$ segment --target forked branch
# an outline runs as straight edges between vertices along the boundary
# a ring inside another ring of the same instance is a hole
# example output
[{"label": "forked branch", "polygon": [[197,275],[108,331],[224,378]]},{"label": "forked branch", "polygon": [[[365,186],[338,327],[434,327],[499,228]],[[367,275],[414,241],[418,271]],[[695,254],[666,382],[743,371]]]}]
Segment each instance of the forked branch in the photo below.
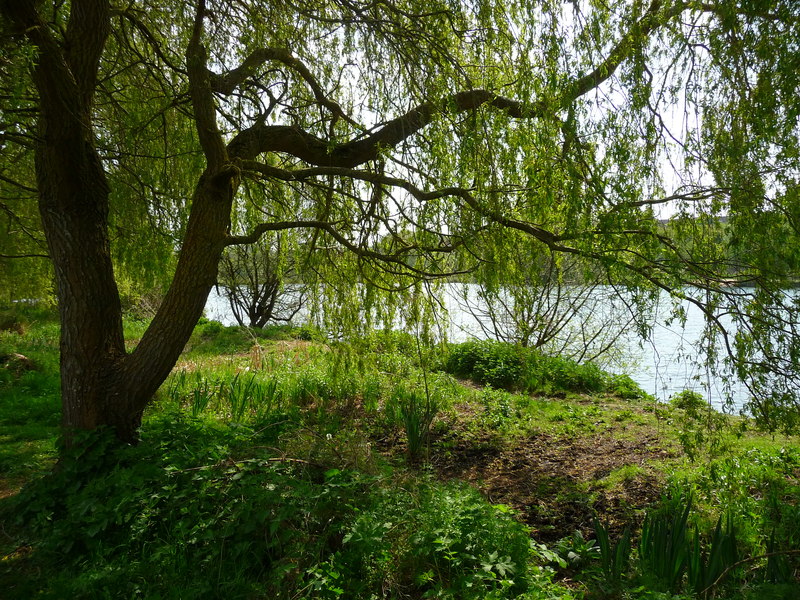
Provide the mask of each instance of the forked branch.
[{"label": "forked branch", "polygon": [[260,67],[268,62],[278,62],[289,68],[300,76],[311,89],[317,102],[329,110],[336,117],[343,119],[360,129],[360,126],[345,113],[339,104],[328,98],[322,87],[310,70],[304,63],[292,55],[289,50],[282,48],[262,48],[254,51],[237,67],[220,74],[210,72],[211,85],[214,92],[226,96],[231,94],[249,78],[253,76]]}]

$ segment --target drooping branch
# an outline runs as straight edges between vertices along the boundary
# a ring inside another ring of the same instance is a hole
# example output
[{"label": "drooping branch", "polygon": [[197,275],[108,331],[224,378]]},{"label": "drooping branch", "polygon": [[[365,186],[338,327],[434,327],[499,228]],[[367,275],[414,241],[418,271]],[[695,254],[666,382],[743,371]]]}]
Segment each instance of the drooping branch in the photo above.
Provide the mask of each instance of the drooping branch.
[{"label": "drooping branch", "polygon": [[[596,89],[613,75],[619,66],[644,44],[650,33],[669,19],[687,9],[688,5],[681,3],[661,11],[661,0],[653,0],[645,13],[610,51],[608,57],[587,74],[577,78],[567,84],[554,102],[535,100],[527,103],[505,97],[485,89],[473,89],[455,93],[440,101],[423,102],[405,113],[387,122],[368,135],[339,144],[333,144],[296,126],[268,125],[262,121],[239,133],[228,145],[229,155],[244,160],[254,160],[260,153],[271,152],[286,153],[312,165],[352,168],[378,158],[385,149],[394,147],[429,125],[438,114],[457,114],[475,110],[482,106],[487,106],[503,111],[511,118],[520,119],[558,118],[558,113],[568,108],[579,98]],[[219,78],[219,90],[227,90],[241,82],[251,71],[269,57],[279,61],[279,51],[262,50],[250,55],[240,67]],[[301,74],[309,84],[316,81],[300,62]]]},{"label": "drooping branch", "polygon": [[[495,209],[484,206],[469,189],[452,187],[428,191],[422,190],[407,180],[370,171],[337,167],[317,167],[293,170],[283,169],[251,161],[246,161],[241,164],[245,172],[257,173],[261,176],[286,181],[307,181],[318,176],[335,176],[403,189],[420,202],[450,197],[459,199],[488,221],[529,235],[539,240],[552,251],[580,256],[605,264],[609,262],[624,266],[627,271],[633,273],[657,287],[668,291],[696,305],[714,322],[719,321],[708,309],[689,295],[675,292],[667,280],[669,276],[669,265],[657,260],[650,260],[634,248],[623,246],[610,251],[576,247],[564,243],[585,238],[616,236],[654,239],[676,256],[682,252],[673,241],[663,234],[647,229],[622,229],[614,231],[595,229],[579,234],[559,235],[532,223],[510,217]],[[383,254],[352,244],[337,231],[333,223],[314,221],[295,221],[259,225],[249,235],[229,237],[228,244],[240,244],[253,243],[266,231],[306,227],[321,230],[329,233],[346,248],[362,256],[388,262],[399,262],[408,266],[395,256]],[[683,263],[689,267],[689,272],[707,279],[712,275],[688,257],[683,257]],[[645,264],[626,261],[622,257],[626,255]],[[723,332],[726,347],[730,350],[727,333]],[[449,251],[459,245],[455,243],[441,251]],[[695,281],[685,279],[684,283],[698,285]]]},{"label": "drooping branch", "polygon": [[284,48],[261,48],[253,52],[237,67],[221,74],[209,73],[213,92],[228,96],[247,79],[253,76],[257,69],[267,62],[276,61],[288,67],[298,74],[308,85],[311,89],[317,102],[329,110],[335,116],[343,119],[354,126],[361,127],[345,113],[339,104],[328,98],[322,87],[310,70],[304,63],[292,55],[290,51]]},{"label": "drooping branch", "polygon": [[335,145],[296,126],[268,125],[260,121],[236,136],[228,145],[229,156],[251,161],[263,152],[280,152],[289,154],[312,165],[352,168],[378,158],[383,149],[394,147],[431,123],[435,116],[446,112],[459,113],[478,109],[481,105],[488,105],[506,112],[513,118],[538,118],[549,114],[543,104],[526,105],[517,101],[497,95],[488,90],[476,89],[457,93],[440,102],[425,102],[398,117],[387,122],[376,131],[362,138]]},{"label": "drooping branch", "polygon": [[424,202],[449,197],[459,198],[477,213],[495,223],[524,232],[540,240],[553,249],[568,250],[556,243],[565,239],[534,224],[510,218],[482,205],[474,195],[466,188],[450,187],[429,191],[422,190],[407,180],[371,171],[334,167],[318,167],[305,169],[289,170],[270,166],[254,161],[244,161],[241,166],[246,170],[257,172],[264,176],[286,181],[303,181],[319,176],[336,176],[403,189],[412,195],[417,201]]},{"label": "drooping branch", "polygon": [[117,17],[127,20],[137,29],[153,51],[167,67],[178,73],[186,74],[186,70],[177,64],[166,55],[162,46],[144,22],[135,15],[133,7],[127,7],[123,10],[112,10],[111,15]]},{"label": "drooping branch", "polygon": [[[410,245],[403,249],[402,253],[384,253],[353,243],[339,231],[336,228],[335,223],[315,220],[297,220],[263,223],[257,225],[247,235],[229,236],[226,242],[226,246],[244,245],[256,243],[262,235],[269,231],[283,231],[291,229],[314,229],[328,234],[343,247],[357,256],[373,260],[382,263],[392,264],[402,268],[406,274],[412,274],[426,279],[437,278],[446,278],[466,274],[468,270],[454,270],[442,272],[435,272],[427,271],[409,263],[402,256],[412,250],[426,250],[416,245]],[[440,253],[452,252],[457,246],[444,246],[438,247],[432,251]]]},{"label": "drooping branch", "polygon": [[684,3],[678,3],[663,14],[659,14],[662,6],[662,0],[653,0],[643,15],[609,53],[608,57],[587,74],[580,77],[569,83],[561,95],[559,105],[561,109],[566,109],[578,98],[597,88],[612,76],[621,64],[630,57],[634,50],[640,47],[652,31],[672,17],[678,15],[689,6]]}]

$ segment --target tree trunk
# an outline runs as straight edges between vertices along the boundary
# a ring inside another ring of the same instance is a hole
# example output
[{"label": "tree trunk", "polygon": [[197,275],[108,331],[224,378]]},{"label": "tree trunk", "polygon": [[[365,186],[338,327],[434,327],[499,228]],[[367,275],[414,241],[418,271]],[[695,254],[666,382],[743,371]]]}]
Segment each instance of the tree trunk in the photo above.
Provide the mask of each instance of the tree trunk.
[{"label": "tree trunk", "polygon": [[122,442],[136,442],[143,411],[172,369],[203,310],[208,294],[216,279],[218,262],[230,228],[230,213],[239,171],[220,167],[224,160],[219,160],[202,175],[195,190],[187,230],[173,282],[160,309],[134,352],[128,355],[124,346],[121,304],[113,270],[108,232],[109,190],[92,129],[92,108],[99,62],[111,26],[108,0],[73,0],[64,40],[56,39],[47,24],[40,19],[33,0],[0,0],[0,10],[38,49],[38,62],[32,73],[39,97],[39,115],[35,157],[41,219],[53,263],[61,324],[61,360],[62,422],[67,447],[73,443],[75,431],[110,427]]},{"label": "tree trunk", "polygon": [[156,315],[136,348],[121,365],[117,387],[111,392],[116,405],[123,406],[130,404],[135,421],[130,425],[138,427],[143,410],[176,363],[197,322],[202,315],[209,294],[216,281],[219,260],[229,231],[231,206],[235,190],[227,179],[220,180],[207,173],[202,176],[195,192],[187,229],[173,281]]},{"label": "tree trunk", "polygon": [[[216,280],[217,266],[229,225],[231,190],[214,184],[212,178],[204,176],[196,190],[186,236],[173,282],[157,314],[133,353],[126,355],[123,341],[121,304],[113,273],[106,222],[107,190],[101,164],[88,145],[82,154],[57,151],[53,144],[46,144],[37,157],[42,217],[55,270],[61,322],[61,356],[62,422],[68,446],[75,430],[90,430],[104,426],[111,427],[122,442],[135,443],[144,409],[172,369],[202,313],[209,293]],[[81,174],[68,183],[67,174]]]},{"label": "tree trunk", "polygon": [[75,0],[74,14],[68,21],[63,48],[39,17],[32,2],[5,2],[2,7],[5,14],[24,29],[39,51],[39,59],[32,76],[39,93],[39,114],[35,153],[40,215],[53,264],[61,325],[61,366],[62,420],[68,445],[75,429],[93,429],[107,423],[110,410],[103,390],[108,386],[111,375],[125,354],[119,296],[112,268],[108,231],[108,188],[102,164],[96,150],[91,123],[92,101],[99,61],[109,30],[109,3],[98,0]]}]

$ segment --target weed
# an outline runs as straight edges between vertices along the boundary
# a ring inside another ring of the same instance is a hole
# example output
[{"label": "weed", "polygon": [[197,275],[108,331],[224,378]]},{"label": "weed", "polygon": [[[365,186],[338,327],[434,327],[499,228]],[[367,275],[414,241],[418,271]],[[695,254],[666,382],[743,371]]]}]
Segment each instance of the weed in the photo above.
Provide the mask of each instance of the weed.
[{"label": "weed", "polygon": [[[76,598],[346,598],[356,600],[411,597],[495,600],[573,600],[582,595],[581,583],[602,578],[600,593],[637,600],[693,597],[728,567],[736,551],[768,556],[731,571],[713,591],[717,598],[789,600],[796,597],[797,549],[800,538],[799,451],[766,438],[746,436],[736,443],[763,446],[695,463],[679,478],[691,492],[695,510],[690,513],[686,494],[666,501],[646,516],[638,558],[627,532],[614,542],[603,525],[595,523],[595,541],[573,535],[553,550],[531,541],[528,531],[504,505],[493,506],[468,485],[433,481],[432,469],[389,466],[374,449],[376,411],[383,406],[383,418],[406,432],[408,444],[423,456],[431,427],[451,427],[433,416],[468,396],[483,405],[478,419],[463,425],[472,433],[501,432],[505,439],[524,425],[545,427],[559,419],[559,435],[583,435],[606,417],[600,395],[591,403],[512,394],[499,388],[463,391],[450,376],[422,370],[437,360],[410,337],[391,333],[354,352],[343,344],[260,344],[254,366],[251,350],[263,334],[205,323],[197,330],[184,369],[173,374],[146,414],[139,446],[121,448],[101,434],[62,459],[59,468],[12,498],[2,499],[4,531],[18,534],[22,550],[4,540],[6,559],[0,565],[0,586],[9,597]],[[57,328],[51,321],[29,319],[24,334],[0,331],[0,350],[28,355],[41,370],[0,378],[0,467],[7,490],[51,466],[58,421]],[[532,350],[486,344],[482,373],[502,379],[521,364],[511,388],[525,389],[526,381],[536,381],[539,390],[594,389],[600,380],[597,368],[551,360]],[[589,484],[578,489],[568,477],[539,481],[580,513],[590,510]],[[603,482],[614,486],[640,474],[642,467],[629,465],[613,471]],[[570,565],[570,589],[553,582],[553,569]],[[677,424],[692,409],[688,405],[663,409]],[[624,385],[605,379],[611,393],[625,396]],[[627,577],[631,555],[643,577]],[[622,421],[634,419],[634,413],[621,411]],[[706,416],[698,405],[699,427]],[[718,521],[720,504],[728,510]]]},{"label": "weed", "polygon": [[689,562],[689,546],[687,540],[687,526],[691,503],[691,497],[685,499],[678,497],[665,500],[659,509],[647,515],[642,526],[639,548],[639,553],[643,575],[665,591],[677,591]]},{"label": "weed", "polygon": [[389,420],[402,423],[406,436],[408,457],[412,461],[417,460],[428,446],[431,425],[439,410],[439,405],[428,389],[420,391],[397,385],[392,392],[385,409],[391,416]]},{"label": "weed", "polygon": [[487,386],[479,393],[479,400],[484,408],[484,420],[490,428],[495,429],[515,421],[519,419],[520,415],[519,411],[516,407],[515,396],[504,390],[495,390],[491,386]]},{"label": "weed", "polygon": [[618,541],[612,545],[607,528],[595,517],[594,522],[594,529],[600,556],[601,567],[605,582],[612,590],[619,589],[623,576],[628,572],[631,555],[631,529],[627,526]]},{"label": "weed", "polygon": [[576,569],[580,569],[586,566],[592,561],[601,557],[601,550],[597,543],[594,539],[586,539],[580,531],[576,530],[571,536],[562,539],[557,542],[555,548],[558,553],[571,568]]},{"label": "weed", "polygon": [[648,472],[643,466],[636,464],[625,464],[611,471],[608,475],[597,481],[597,484],[610,489],[619,486],[623,486],[638,479]]},{"label": "weed", "polygon": [[723,517],[720,517],[711,538],[707,552],[702,548],[699,531],[695,528],[694,538],[691,548],[687,571],[689,586],[701,597],[707,597],[724,573],[738,561],[736,531],[729,513],[723,522]]}]

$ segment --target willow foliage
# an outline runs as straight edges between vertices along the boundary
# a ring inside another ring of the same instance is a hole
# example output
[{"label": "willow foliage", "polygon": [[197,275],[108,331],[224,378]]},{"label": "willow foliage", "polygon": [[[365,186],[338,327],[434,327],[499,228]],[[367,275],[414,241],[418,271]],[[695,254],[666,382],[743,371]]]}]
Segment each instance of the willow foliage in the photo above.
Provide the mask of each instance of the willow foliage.
[{"label": "willow foliage", "polygon": [[[757,399],[754,412],[769,422],[796,413],[800,343],[797,333],[798,296],[784,290],[797,281],[799,263],[798,124],[800,81],[800,7],[789,0],[718,1],[391,0],[153,1],[111,4],[110,28],[96,80],[92,127],[111,191],[110,231],[118,272],[152,285],[169,273],[182,242],[197,180],[210,165],[227,168],[235,194],[228,245],[251,243],[267,231],[283,231],[306,272],[327,282],[313,302],[318,319],[344,331],[389,324],[399,316],[429,332],[438,312],[436,303],[422,302],[426,289],[448,278],[497,286],[509,281],[526,281],[539,256],[567,255],[583,262],[587,274],[654,293],[662,289],[703,306],[713,332],[711,350],[729,357],[729,371],[748,380]],[[3,208],[6,230],[30,217],[31,180],[25,156],[36,115],[36,93],[24,74],[36,55],[7,0],[3,4],[3,92],[0,102]],[[103,2],[41,2],[37,12],[55,40],[63,40],[66,23]]]}]

